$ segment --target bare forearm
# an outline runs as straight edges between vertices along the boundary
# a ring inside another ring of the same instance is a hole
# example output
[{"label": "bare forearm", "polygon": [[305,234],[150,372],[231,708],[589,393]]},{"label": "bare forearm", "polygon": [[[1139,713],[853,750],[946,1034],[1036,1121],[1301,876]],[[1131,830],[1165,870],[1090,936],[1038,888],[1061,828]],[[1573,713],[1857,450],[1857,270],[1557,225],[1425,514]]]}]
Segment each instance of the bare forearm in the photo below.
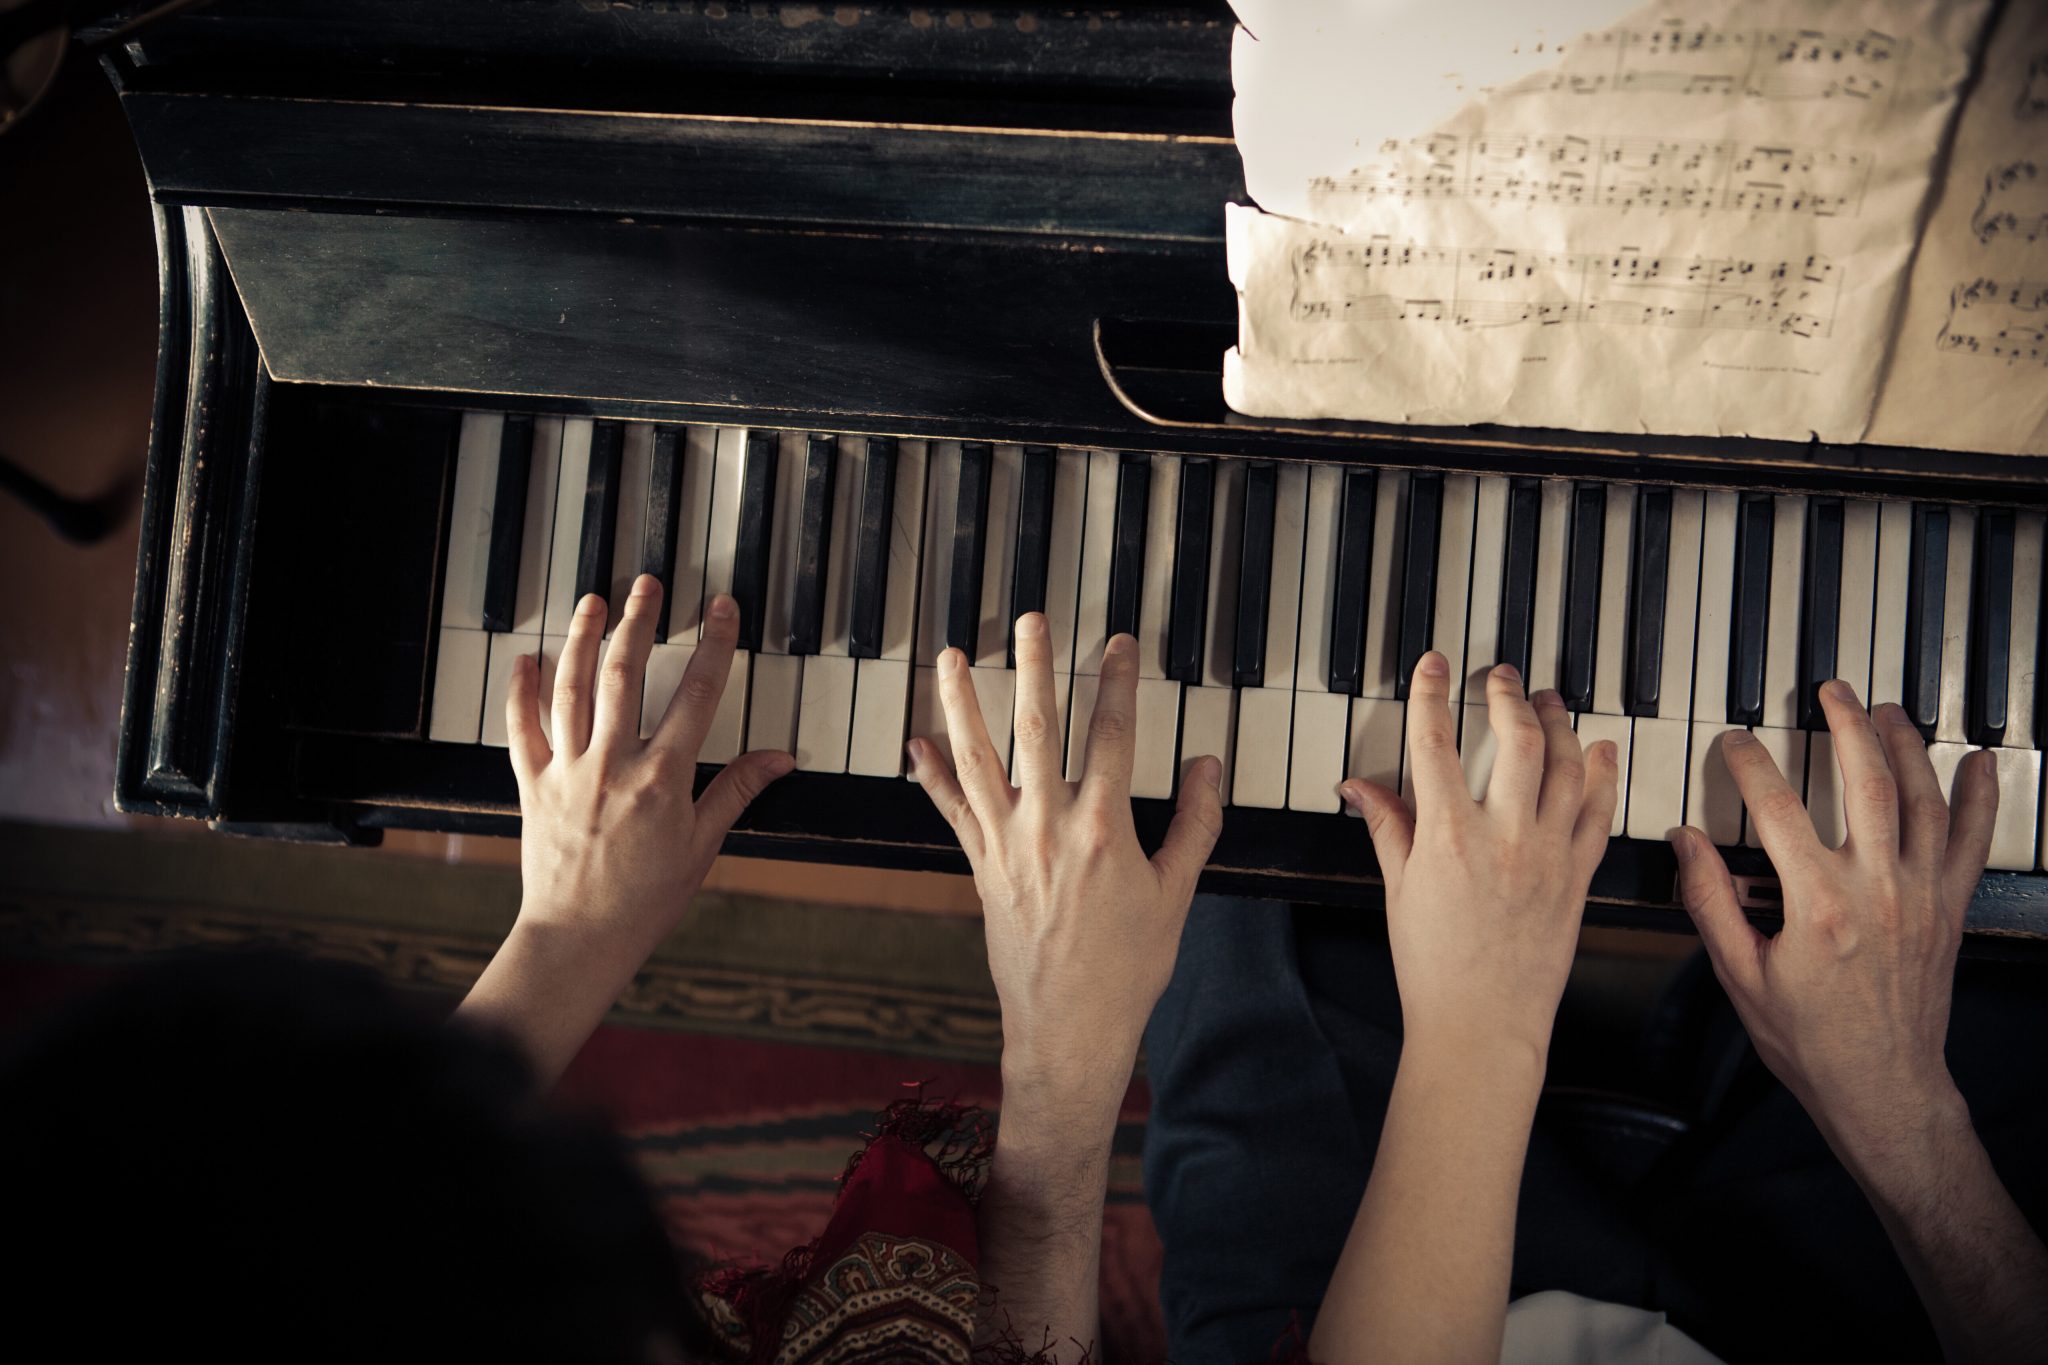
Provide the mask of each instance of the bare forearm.
[{"label": "bare forearm", "polygon": [[1531,1122],[1542,1079],[1542,1057],[1524,1048],[1435,1048],[1411,1040],[1402,1056],[1370,1181],[1314,1328],[1310,1351],[1318,1361],[1494,1362],[1499,1359],[1508,1294],[1516,1200]]},{"label": "bare forearm", "polygon": [[510,1037],[530,1061],[543,1091],[554,1085],[637,971],[643,955],[623,949],[613,938],[586,935],[568,926],[536,923],[522,917],[456,1012],[456,1020],[467,1026],[502,1033]]},{"label": "bare forearm", "polygon": [[1973,1128],[1962,1096],[1949,1092],[1877,1141],[1831,1133],[1832,1142],[1871,1200],[1917,1290],[1950,1362],[2035,1362],[2048,1338],[2048,1253],[2006,1191]]}]

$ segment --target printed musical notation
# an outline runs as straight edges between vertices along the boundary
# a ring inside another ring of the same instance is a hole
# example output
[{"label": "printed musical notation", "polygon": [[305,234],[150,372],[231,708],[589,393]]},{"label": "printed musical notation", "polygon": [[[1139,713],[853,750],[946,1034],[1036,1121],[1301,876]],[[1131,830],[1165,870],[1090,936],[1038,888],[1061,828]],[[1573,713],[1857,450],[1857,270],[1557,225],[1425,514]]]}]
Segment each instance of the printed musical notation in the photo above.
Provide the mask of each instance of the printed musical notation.
[{"label": "printed musical notation", "polygon": [[1893,77],[1908,49],[1907,40],[1878,32],[1846,33],[1801,29],[1720,30],[1687,26],[1676,20],[1649,29],[1617,28],[1589,34],[1567,49],[1566,61],[1547,88],[1574,95],[1658,93],[1704,99],[1829,100],[1883,101],[1890,97]]},{"label": "printed musical notation", "polygon": [[1818,256],[1776,262],[1648,255],[1632,249],[1595,253],[1558,253],[1499,248],[1434,248],[1376,237],[1358,243],[1316,238],[1293,254],[1292,318],[1305,323],[1413,322],[1476,329],[1584,324],[1761,330],[1808,338],[1830,336],[1841,284],[1838,266]]},{"label": "printed musical notation", "polygon": [[1662,212],[1685,210],[1846,216],[1859,213],[1875,158],[1867,152],[1738,142],[1677,140],[1648,136],[1592,136],[1482,132],[1468,136],[1441,134],[1381,144],[1378,158],[1344,176],[1316,177],[1310,181],[1310,203],[1325,212],[1339,203],[1448,199]]},{"label": "printed musical notation", "polygon": [[2048,280],[2001,281],[1978,279],[1954,287],[1950,293],[1948,317],[1937,338],[1938,350],[2001,359],[2009,363],[2048,363]]},{"label": "printed musical notation", "polygon": [[1971,231],[1980,243],[1988,245],[2000,237],[2032,243],[2048,235],[2048,177],[2042,176],[2034,160],[2019,160],[1995,168],[1986,175],[1983,193],[1971,217]]}]

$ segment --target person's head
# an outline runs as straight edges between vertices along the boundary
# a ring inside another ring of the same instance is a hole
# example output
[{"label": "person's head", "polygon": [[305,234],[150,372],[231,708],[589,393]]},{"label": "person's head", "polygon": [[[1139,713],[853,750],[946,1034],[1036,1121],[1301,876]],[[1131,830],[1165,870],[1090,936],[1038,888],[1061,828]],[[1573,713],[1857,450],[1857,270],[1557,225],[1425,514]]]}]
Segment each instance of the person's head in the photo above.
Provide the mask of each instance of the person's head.
[{"label": "person's head", "polygon": [[[605,1126],[553,1113],[537,1100],[528,1071],[509,1047],[441,1024],[427,1001],[400,998],[367,972],[276,955],[235,953],[190,958],[145,969],[16,1042],[0,1067],[0,1255],[8,1264],[12,1358],[519,1361],[641,1362],[672,1357],[693,1328],[681,1273],[646,1188]],[[55,1346],[20,1355],[23,1336]]]}]

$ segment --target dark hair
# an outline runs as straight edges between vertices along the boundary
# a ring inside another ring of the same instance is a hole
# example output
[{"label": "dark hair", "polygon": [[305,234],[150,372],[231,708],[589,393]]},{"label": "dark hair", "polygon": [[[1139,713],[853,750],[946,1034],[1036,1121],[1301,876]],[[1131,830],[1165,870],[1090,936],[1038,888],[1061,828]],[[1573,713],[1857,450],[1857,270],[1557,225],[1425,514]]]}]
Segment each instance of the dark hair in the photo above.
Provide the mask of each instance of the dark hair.
[{"label": "dark hair", "polygon": [[0,1257],[11,1265],[5,1337],[16,1360],[23,1340],[56,1343],[59,1358],[197,1359],[648,1362],[702,1335],[650,1195],[615,1136],[600,1123],[553,1112],[536,1097],[528,1068],[506,1044],[439,1023],[425,1000],[402,999],[365,970],[237,951],[153,965],[73,1008],[16,1046],[0,1068]]}]

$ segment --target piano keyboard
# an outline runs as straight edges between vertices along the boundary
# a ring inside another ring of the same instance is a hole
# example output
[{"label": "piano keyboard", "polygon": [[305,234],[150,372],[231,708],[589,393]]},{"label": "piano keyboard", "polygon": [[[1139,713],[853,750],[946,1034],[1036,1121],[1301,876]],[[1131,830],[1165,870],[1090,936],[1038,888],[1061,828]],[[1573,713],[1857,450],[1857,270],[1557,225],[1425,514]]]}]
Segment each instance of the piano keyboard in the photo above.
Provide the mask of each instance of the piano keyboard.
[{"label": "piano keyboard", "polygon": [[997,750],[1009,747],[1014,617],[1041,609],[1050,625],[1070,776],[1079,762],[1106,639],[1130,631],[1141,645],[1134,796],[1171,797],[1185,762],[1208,752],[1223,757],[1225,801],[1249,807],[1337,813],[1344,776],[1402,785],[1406,692],[1415,659],[1432,647],[1450,658],[1467,775],[1477,795],[1493,761],[1482,679],[1501,660],[1563,696],[1583,737],[1617,742],[1624,786],[1612,833],[1647,840],[1690,822],[1727,847],[1756,843],[1717,747],[1738,726],[1765,742],[1831,844],[1844,837],[1840,776],[1815,696],[1818,682],[1839,675],[1871,703],[1899,702],[1922,729],[1945,785],[1972,747],[1999,749],[2000,812],[1991,866],[2033,870],[2048,858],[2041,806],[2042,512],[1604,483],[469,412],[462,420],[428,732],[435,741],[500,746],[512,659],[538,653],[546,686],[576,600],[597,591],[617,609],[639,571],[657,575],[668,594],[646,680],[642,731],[651,732],[684,673],[709,595],[730,591],[742,604],[742,644],[703,761],[717,764],[753,747],[788,748],[807,771],[897,777],[909,735],[946,743],[932,664],[945,646],[963,649]]}]

